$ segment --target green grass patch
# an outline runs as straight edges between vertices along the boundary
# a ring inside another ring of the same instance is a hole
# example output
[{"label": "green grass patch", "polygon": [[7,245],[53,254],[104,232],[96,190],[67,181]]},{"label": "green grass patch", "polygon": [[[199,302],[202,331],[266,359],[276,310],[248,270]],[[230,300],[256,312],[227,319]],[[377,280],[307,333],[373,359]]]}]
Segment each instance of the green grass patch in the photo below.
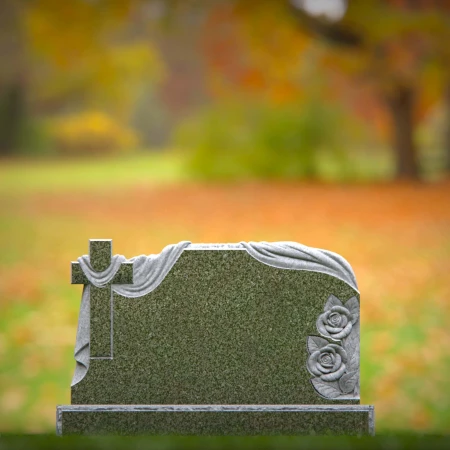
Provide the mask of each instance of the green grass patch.
[{"label": "green grass patch", "polygon": [[219,437],[175,436],[158,436],[116,437],[112,436],[94,437],[79,437],[75,436],[61,437],[41,435],[35,436],[3,436],[0,440],[0,450],[20,450],[24,448],[37,449],[54,449],[63,447],[67,449],[87,448],[98,449],[107,449],[112,448],[134,450],[149,448],[156,450],[197,449],[219,450],[233,448],[266,450],[285,449],[346,449],[391,449],[400,450],[405,449],[412,450],[426,448],[450,448],[450,436],[437,435],[405,434],[380,435],[375,437],[352,437],[338,436],[334,437],[304,436],[289,436]]},{"label": "green grass patch", "polygon": [[99,158],[41,160],[21,159],[2,162],[0,166],[0,194],[7,194],[12,195],[16,193],[24,194],[34,192],[83,191],[89,190],[94,188],[104,190],[144,184],[158,184],[178,181],[185,178],[183,161],[180,155],[165,153],[140,153],[131,155]]}]

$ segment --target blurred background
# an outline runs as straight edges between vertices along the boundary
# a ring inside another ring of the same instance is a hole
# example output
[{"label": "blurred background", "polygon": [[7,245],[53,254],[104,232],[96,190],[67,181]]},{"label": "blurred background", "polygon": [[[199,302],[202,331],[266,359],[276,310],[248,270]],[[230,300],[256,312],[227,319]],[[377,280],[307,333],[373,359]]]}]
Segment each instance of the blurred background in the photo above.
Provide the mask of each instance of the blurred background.
[{"label": "blurred background", "polygon": [[70,285],[70,262],[88,251],[88,238],[113,238],[115,253],[131,256],[160,252],[165,245],[183,240],[198,242],[238,242],[242,240],[290,240],[340,253],[353,265],[360,286],[362,315],[361,402],[376,405],[377,432],[416,430],[437,433],[450,432],[450,282],[450,0],[70,0],[1,0],[0,13],[0,432],[54,432],[56,404],[70,404],[70,384],[74,366],[73,352],[82,287]]}]

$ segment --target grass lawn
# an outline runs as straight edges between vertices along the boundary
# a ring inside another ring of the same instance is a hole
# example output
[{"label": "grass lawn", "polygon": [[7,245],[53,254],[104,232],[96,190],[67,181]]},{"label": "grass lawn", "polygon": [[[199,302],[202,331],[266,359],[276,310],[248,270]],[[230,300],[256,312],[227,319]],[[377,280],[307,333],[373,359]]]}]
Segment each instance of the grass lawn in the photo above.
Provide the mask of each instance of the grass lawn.
[{"label": "grass lawn", "polygon": [[56,404],[70,404],[70,382],[74,367],[73,353],[81,287],[70,285],[70,262],[87,251],[88,238],[113,238],[115,251],[128,257],[159,252],[165,245],[183,240],[198,242],[236,242],[242,240],[290,240],[339,252],[353,265],[361,292],[362,336],[361,403],[376,405],[376,432],[413,430],[432,433],[450,432],[450,282],[450,183],[409,184],[399,183],[364,184],[268,183],[255,182],[201,184],[186,178],[180,159],[163,155],[137,155],[124,158],[79,161],[41,162],[2,162],[0,168],[0,399],[0,432],[53,433]]},{"label": "grass lawn", "polygon": [[382,449],[411,450],[427,448],[440,449],[449,448],[450,436],[411,434],[380,435],[373,437],[349,437],[269,436],[241,437],[207,437],[185,436],[154,436],[114,437],[110,436],[90,437],[69,436],[65,437],[45,436],[2,436],[0,443],[0,450],[44,449],[48,450],[61,448],[61,443],[65,448],[76,449],[98,449],[113,448],[131,450],[146,448],[154,450],[201,449],[210,450],[235,449],[258,450],[294,450],[298,449],[345,450],[361,449],[368,450]]},{"label": "grass lawn", "polygon": [[147,154],[134,154],[111,158],[105,157],[77,159],[55,160],[26,160],[18,161],[14,160],[2,162],[0,166],[0,194],[40,192],[101,190],[107,190],[110,183],[119,187],[132,186],[155,183],[159,184],[183,180],[183,167],[182,160],[176,155],[162,155],[158,153],[149,153]]}]

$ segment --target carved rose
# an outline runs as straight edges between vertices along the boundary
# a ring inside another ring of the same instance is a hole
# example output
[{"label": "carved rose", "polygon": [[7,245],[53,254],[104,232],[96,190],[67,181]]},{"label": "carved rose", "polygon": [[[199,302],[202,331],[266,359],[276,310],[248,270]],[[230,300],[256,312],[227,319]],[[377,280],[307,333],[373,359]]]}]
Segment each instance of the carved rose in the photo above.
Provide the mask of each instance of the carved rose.
[{"label": "carved rose", "polygon": [[310,356],[307,365],[310,373],[321,378],[324,381],[336,381],[343,375],[346,369],[347,357],[346,351],[339,345],[331,343],[313,352]]},{"label": "carved rose", "polygon": [[[316,323],[317,328],[322,336],[308,336],[307,343],[307,349],[310,356],[307,362],[308,370],[314,377],[311,382],[315,389],[322,397],[330,399],[342,398],[343,394],[349,398],[359,398],[359,312],[359,302],[356,296],[352,297],[344,304],[335,295],[330,295],[324,307],[324,311],[319,317]],[[329,339],[334,339],[337,343],[330,343]]]},{"label": "carved rose", "polygon": [[319,316],[316,324],[318,330],[323,336],[338,340],[345,338],[352,332],[352,322],[354,322],[354,318],[350,311],[345,306],[333,306],[333,307]]}]

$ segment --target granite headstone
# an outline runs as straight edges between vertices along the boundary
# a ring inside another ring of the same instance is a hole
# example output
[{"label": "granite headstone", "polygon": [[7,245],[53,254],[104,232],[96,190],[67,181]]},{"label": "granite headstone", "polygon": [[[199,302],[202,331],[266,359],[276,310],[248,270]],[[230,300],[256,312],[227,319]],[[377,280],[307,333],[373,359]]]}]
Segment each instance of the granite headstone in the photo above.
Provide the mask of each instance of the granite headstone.
[{"label": "granite headstone", "polygon": [[83,284],[83,290],[75,349],[76,366],[71,388],[71,405],[57,406],[57,434],[166,434],[225,435],[324,434],[374,434],[374,407],[360,405],[359,387],[360,361],[360,319],[359,294],[353,270],[347,261],[335,253],[308,247],[294,242],[242,242],[238,244],[193,244],[186,242],[168,246],[158,255],[140,256],[128,260],[122,255],[112,255],[112,240],[90,240],[89,254],[72,263],[72,284]]}]

